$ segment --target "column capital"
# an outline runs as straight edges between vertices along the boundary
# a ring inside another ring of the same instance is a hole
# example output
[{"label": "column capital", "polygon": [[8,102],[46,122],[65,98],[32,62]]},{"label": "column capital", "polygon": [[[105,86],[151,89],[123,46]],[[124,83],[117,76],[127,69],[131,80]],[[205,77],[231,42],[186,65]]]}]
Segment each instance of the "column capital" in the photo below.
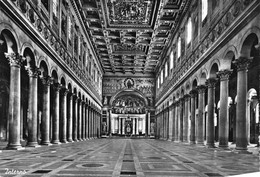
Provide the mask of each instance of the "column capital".
[{"label": "column capital", "polygon": [[5,56],[9,61],[10,66],[21,67],[22,62],[26,59],[25,58],[17,53],[18,52],[14,53],[15,52],[11,53],[5,53]]},{"label": "column capital", "polygon": [[200,93],[205,93],[205,91],[207,87],[204,85],[198,85],[200,86],[196,86],[198,87],[196,88],[199,94]]},{"label": "column capital", "polygon": [[222,70],[218,72],[217,71],[217,75],[220,79],[220,81],[228,80],[230,75],[232,74],[233,70],[231,70],[225,69],[227,70]]},{"label": "column capital", "polygon": [[69,89],[63,88],[62,89],[62,94],[63,96],[67,96],[68,92],[69,94]]},{"label": "column capital", "polygon": [[181,103],[185,101],[184,95],[183,97],[179,99],[179,103]]},{"label": "column capital", "polygon": [[57,83],[56,82],[53,86],[54,91],[56,92],[60,92],[60,91],[62,88],[62,84]]},{"label": "column capital", "polygon": [[210,78],[206,80],[206,86],[209,88],[214,88],[218,80],[217,78]]},{"label": "column capital", "polygon": [[49,76],[44,76],[46,77],[41,77],[42,84],[45,86],[51,86],[49,85],[53,84],[53,80],[55,80],[53,78]]},{"label": "column capital", "polygon": [[191,97],[195,97],[197,94],[198,93],[197,90],[194,89],[189,92],[189,93]]},{"label": "column capital", "polygon": [[184,101],[188,101],[188,99],[192,96],[189,94],[185,94],[183,98],[186,100]]},{"label": "column capital", "polygon": [[252,57],[248,58],[240,56],[239,58],[232,62],[236,65],[237,69],[237,71],[247,70],[249,66],[249,65],[252,61],[253,58]]},{"label": "column capital", "polygon": [[26,71],[27,70],[29,77],[37,78],[38,77],[40,73],[40,69],[37,67],[25,66]]},{"label": "column capital", "polygon": [[179,106],[180,102],[180,100],[176,100],[178,101],[175,101],[175,105],[178,106]]}]

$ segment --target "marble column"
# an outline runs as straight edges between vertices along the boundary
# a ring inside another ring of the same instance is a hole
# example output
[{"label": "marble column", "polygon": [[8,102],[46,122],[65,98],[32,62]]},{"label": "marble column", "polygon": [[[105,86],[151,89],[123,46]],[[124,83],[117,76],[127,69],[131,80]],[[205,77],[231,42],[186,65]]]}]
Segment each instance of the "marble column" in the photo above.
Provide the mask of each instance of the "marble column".
[{"label": "marble column", "polygon": [[122,134],[125,134],[125,118],[123,118],[122,121]]},{"label": "marble column", "polygon": [[182,98],[178,101],[180,101],[179,106],[179,120],[178,124],[180,125],[178,125],[179,129],[179,135],[178,140],[181,142],[183,142],[183,108],[184,98]]},{"label": "marble column", "polygon": [[77,136],[78,138],[77,134],[78,122],[78,97],[74,95],[75,96],[74,101],[74,110],[73,114],[74,112],[73,117],[73,141],[77,141],[76,142],[78,141]]},{"label": "marble column", "polygon": [[179,118],[178,120],[179,114],[179,109],[180,101],[176,101],[175,106],[175,125],[174,129],[175,131],[174,135],[175,137],[174,141],[178,142],[179,141],[178,136],[179,138],[179,125],[178,127],[179,123]]},{"label": "marble column", "polygon": [[229,107],[228,103],[229,91],[229,87],[228,83],[230,74],[231,76],[232,71],[230,70],[222,70],[217,73],[220,79],[220,101],[219,120],[219,147],[226,148],[228,147],[229,126]]},{"label": "marble column", "polygon": [[86,113],[85,109],[86,111],[85,107],[85,103],[83,100],[82,105],[82,110],[81,108],[82,114],[82,138],[85,142],[86,138],[86,116],[85,111]]},{"label": "marble column", "polygon": [[121,118],[119,118],[119,124],[118,128],[119,130],[119,134],[122,134],[121,122]]},{"label": "marble column", "polygon": [[68,129],[67,133],[68,139],[67,137],[68,141],[69,142],[73,142],[73,141],[72,137],[73,139],[72,133],[73,135],[73,99],[74,95],[71,93],[69,97],[69,107],[68,122],[68,127],[67,125]]},{"label": "marble column", "polygon": [[78,125],[77,129],[78,127],[77,136],[79,141],[83,141],[82,136],[82,100],[79,99],[78,104]]},{"label": "marble column", "polygon": [[60,109],[60,103],[59,99],[61,86],[60,84],[56,84],[54,87],[54,109],[52,125],[53,132],[52,133],[52,144],[58,144],[60,143],[59,136],[59,123],[60,113],[59,115]]},{"label": "marble column", "polygon": [[89,131],[89,139],[91,139],[91,124],[92,114],[91,110],[92,112],[91,107],[90,105],[88,110],[89,112],[89,122],[88,122],[89,124],[88,129],[89,127],[88,133]]},{"label": "marble column", "polygon": [[185,96],[184,94],[184,114],[183,118],[184,116],[183,121],[183,141],[186,142],[188,141],[188,128],[189,118],[189,114],[188,110],[189,112],[189,107],[188,103],[190,98],[190,95],[186,94]]},{"label": "marble column", "polygon": [[139,135],[139,118],[137,118],[136,121],[136,134]]},{"label": "marble column", "polygon": [[47,76],[48,77],[42,77],[41,80],[43,84],[43,108],[41,124],[41,135],[42,133],[41,145],[50,145],[50,86],[53,82],[53,80],[51,77]]},{"label": "marble column", "polygon": [[150,111],[148,111],[147,120],[148,118],[147,127],[147,135],[150,136],[151,134],[151,124]]},{"label": "marble column", "polygon": [[91,106],[90,109],[90,115],[89,128],[89,135],[91,140],[93,137],[93,124],[92,126],[93,122],[93,110]]},{"label": "marble column", "polygon": [[86,110],[86,114],[85,112],[86,116],[86,138],[88,141],[89,137],[89,108],[87,104],[87,101],[86,104],[86,108],[85,106]]},{"label": "marble column", "polygon": [[246,128],[247,119],[246,115],[247,97],[247,72],[249,64],[252,60],[253,59],[249,59],[242,57],[240,57],[234,61],[235,66],[236,64],[237,70],[237,99],[236,120],[236,150],[247,150],[247,143],[248,145]]},{"label": "marble column", "polygon": [[133,118],[133,124],[132,131],[134,136],[136,134],[135,127],[135,123],[136,121],[135,120],[137,119]]},{"label": "marble column", "polygon": [[215,142],[214,144],[215,138],[215,129],[214,124],[215,106],[214,108],[215,100],[215,85],[217,81],[217,79],[213,78],[211,78],[206,81],[206,84],[208,88],[208,114],[207,118],[206,133],[206,146],[209,148],[214,148],[215,146]]},{"label": "marble column", "polygon": [[177,103],[173,102],[172,107],[172,136],[171,141],[174,141],[175,139],[175,113],[176,107],[175,109],[176,104]]},{"label": "marble column", "polygon": [[38,68],[34,67],[35,68],[27,67],[26,67],[29,77],[29,94],[28,113],[27,121],[28,123],[28,139],[27,146],[34,147],[38,147],[37,129],[38,123],[37,124],[38,110],[38,85],[37,80],[38,82],[38,76],[40,72]]},{"label": "marble column", "polygon": [[169,132],[168,141],[172,141],[173,137],[173,109],[172,111],[173,107],[173,105],[172,103],[169,107],[169,122],[168,126]]},{"label": "marble column", "polygon": [[191,120],[190,135],[190,144],[195,144],[196,141],[195,136],[195,126],[196,128],[195,121],[195,98],[197,94],[197,91],[196,90],[192,90],[190,91],[191,101]]},{"label": "marble column", "polygon": [[197,136],[196,138],[197,144],[202,145],[204,145],[204,96],[206,88],[204,85],[201,85],[197,87],[198,91],[198,98],[199,96],[198,105],[198,115],[196,129],[197,127]]},{"label": "marble column", "polygon": [[18,150],[23,148],[22,147],[20,141],[20,133],[21,105],[21,70],[22,56],[21,56],[17,53],[5,53],[5,57],[9,60],[10,68],[10,84],[9,105],[9,136],[7,148],[8,149]]},{"label": "marble column", "polygon": [[65,88],[63,90],[62,88],[61,97],[61,123],[62,127],[61,134],[61,142],[63,143],[67,143],[67,95],[69,90]]}]

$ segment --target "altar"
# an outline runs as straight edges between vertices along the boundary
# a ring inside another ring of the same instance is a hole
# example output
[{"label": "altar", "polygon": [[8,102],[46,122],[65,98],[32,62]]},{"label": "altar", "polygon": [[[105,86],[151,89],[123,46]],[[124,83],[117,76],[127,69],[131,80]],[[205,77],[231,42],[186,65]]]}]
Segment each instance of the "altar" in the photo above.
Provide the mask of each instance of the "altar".
[{"label": "altar", "polygon": [[115,135],[138,135],[142,134],[142,135],[146,133],[146,114],[129,115],[123,114],[111,114],[111,133]]}]

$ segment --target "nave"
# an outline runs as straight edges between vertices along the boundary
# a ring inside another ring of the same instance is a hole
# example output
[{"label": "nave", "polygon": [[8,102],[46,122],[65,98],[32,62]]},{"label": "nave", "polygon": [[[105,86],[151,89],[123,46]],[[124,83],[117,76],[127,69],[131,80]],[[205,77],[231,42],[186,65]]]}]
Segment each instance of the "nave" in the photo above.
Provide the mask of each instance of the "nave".
[{"label": "nave", "polygon": [[[227,176],[251,173],[256,174],[259,170],[259,158],[258,154],[259,148],[251,146],[247,149],[253,154],[245,154],[235,153],[231,150],[226,152],[220,149],[212,149],[194,145],[189,145],[185,143],[177,143],[173,142],[149,139],[91,139],[93,140],[58,145],[44,146],[37,148],[27,147],[23,150],[17,151],[5,150],[0,153],[0,176],[60,176],[64,177],[69,176],[116,176],[152,176],[156,177],[161,176],[200,176],[204,177],[211,176]],[[1,148],[7,146],[1,143]]]}]

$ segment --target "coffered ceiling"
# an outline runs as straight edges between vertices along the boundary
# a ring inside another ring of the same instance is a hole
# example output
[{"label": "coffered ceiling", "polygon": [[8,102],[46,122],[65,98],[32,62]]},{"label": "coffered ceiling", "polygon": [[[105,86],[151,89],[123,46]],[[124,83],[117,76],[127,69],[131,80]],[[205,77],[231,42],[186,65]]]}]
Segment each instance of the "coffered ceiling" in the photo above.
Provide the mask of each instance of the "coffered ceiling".
[{"label": "coffered ceiling", "polygon": [[100,60],[106,74],[144,74],[153,74],[159,61],[166,51],[169,41],[177,30],[178,25],[187,6],[189,0],[107,0],[79,0],[77,4],[89,35],[96,52]]}]

